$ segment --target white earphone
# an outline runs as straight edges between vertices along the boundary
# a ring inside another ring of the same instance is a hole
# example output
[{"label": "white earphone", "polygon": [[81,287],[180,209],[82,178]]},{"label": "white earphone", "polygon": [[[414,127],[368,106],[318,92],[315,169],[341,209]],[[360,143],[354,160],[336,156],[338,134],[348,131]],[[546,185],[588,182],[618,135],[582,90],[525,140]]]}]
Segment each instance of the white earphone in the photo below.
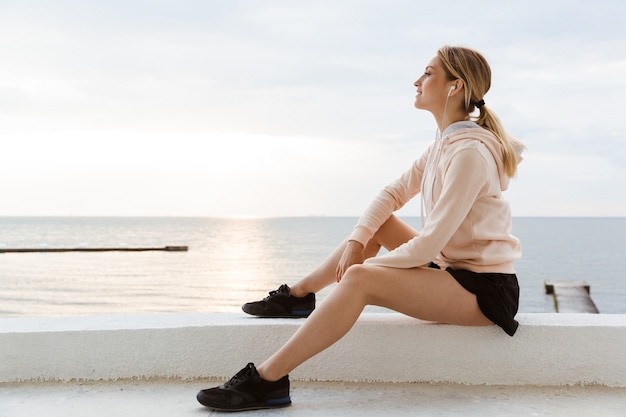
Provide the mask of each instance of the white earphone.
[{"label": "white earphone", "polygon": [[448,94],[448,98],[450,96],[452,92],[456,89],[456,87],[454,84],[449,90]]}]

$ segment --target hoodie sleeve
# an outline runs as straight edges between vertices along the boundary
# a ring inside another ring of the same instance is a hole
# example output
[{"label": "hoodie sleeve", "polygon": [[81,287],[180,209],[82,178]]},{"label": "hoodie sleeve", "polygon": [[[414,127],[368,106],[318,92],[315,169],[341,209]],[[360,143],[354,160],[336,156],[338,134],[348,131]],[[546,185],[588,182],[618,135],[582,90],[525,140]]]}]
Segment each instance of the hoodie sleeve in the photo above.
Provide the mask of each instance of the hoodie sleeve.
[{"label": "hoodie sleeve", "polygon": [[487,169],[485,161],[480,153],[475,149],[469,148],[456,153],[451,159],[444,173],[441,194],[419,235],[392,251],[380,256],[366,260],[366,264],[389,267],[408,268],[423,266],[432,261],[443,249],[458,229],[480,195],[484,193],[488,185]]},{"label": "hoodie sleeve", "polygon": [[420,192],[423,172],[431,147],[419,159],[414,162],[410,169],[406,171],[396,180],[385,187],[370,204],[359,220],[349,238],[360,243],[365,247],[374,234],[387,219],[397,210],[401,208],[411,199]]}]

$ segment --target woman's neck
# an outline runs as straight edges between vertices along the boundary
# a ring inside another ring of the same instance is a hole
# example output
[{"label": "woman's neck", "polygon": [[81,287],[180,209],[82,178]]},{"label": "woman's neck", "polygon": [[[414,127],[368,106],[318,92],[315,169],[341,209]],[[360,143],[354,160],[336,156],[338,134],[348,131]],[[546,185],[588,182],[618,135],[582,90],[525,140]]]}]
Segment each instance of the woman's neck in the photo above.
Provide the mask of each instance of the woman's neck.
[{"label": "woman's neck", "polygon": [[438,116],[434,115],[440,132],[444,132],[447,127],[456,122],[462,121],[469,120],[469,115],[465,112],[459,109],[455,111],[449,108],[444,113]]}]

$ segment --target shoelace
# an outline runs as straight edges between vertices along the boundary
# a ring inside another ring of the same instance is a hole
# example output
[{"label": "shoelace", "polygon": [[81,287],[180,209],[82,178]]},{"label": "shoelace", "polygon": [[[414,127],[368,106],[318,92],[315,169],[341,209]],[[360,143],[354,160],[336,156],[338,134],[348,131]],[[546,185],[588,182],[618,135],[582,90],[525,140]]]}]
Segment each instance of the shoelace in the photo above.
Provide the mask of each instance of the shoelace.
[{"label": "shoelace", "polygon": [[249,363],[246,367],[241,370],[236,374],[227,382],[224,385],[225,389],[231,386],[236,385],[243,380],[244,380],[252,376],[253,372],[253,367],[252,363]]},{"label": "shoelace", "polygon": [[270,291],[269,294],[264,300],[267,300],[273,296],[280,293],[289,293],[289,289],[286,284],[282,284],[277,290]]}]

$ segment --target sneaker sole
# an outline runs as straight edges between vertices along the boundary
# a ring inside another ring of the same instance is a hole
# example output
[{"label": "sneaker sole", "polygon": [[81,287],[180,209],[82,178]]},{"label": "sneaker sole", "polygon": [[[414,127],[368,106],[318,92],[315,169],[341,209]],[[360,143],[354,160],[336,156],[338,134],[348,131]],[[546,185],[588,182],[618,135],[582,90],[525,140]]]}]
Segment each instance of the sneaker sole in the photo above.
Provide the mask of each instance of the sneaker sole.
[{"label": "sneaker sole", "polygon": [[291,318],[293,319],[306,318],[312,313],[307,313],[299,315],[294,314],[290,315],[264,315],[248,313],[246,312],[247,314],[260,318]]},{"label": "sneaker sole", "polygon": [[291,405],[291,401],[290,397],[288,397],[277,399],[269,400],[263,403],[256,403],[244,405],[240,407],[233,407],[231,408],[208,404],[202,402],[199,395],[197,398],[200,403],[205,406],[216,411],[231,412],[247,411],[265,409],[283,408]]},{"label": "sneaker sole", "polygon": [[255,312],[252,310],[245,311],[247,310],[243,308],[242,309],[245,313],[254,316],[264,318],[307,318],[314,310],[296,310],[291,313],[292,314],[271,315]]}]

